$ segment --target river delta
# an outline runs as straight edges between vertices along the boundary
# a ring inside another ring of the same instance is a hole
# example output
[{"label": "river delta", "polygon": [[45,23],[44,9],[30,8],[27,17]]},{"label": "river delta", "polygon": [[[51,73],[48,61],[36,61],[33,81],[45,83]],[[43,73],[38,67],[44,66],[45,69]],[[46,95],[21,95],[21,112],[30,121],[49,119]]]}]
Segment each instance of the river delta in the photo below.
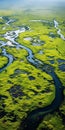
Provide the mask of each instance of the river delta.
[{"label": "river delta", "polygon": [[47,16],[43,14],[40,16],[37,14],[36,16],[34,13],[30,14],[25,13],[25,16],[24,12],[15,14],[13,16],[12,12],[7,13],[9,12],[6,11],[6,13],[0,12],[0,65],[0,130],[53,130],[65,130],[65,96],[64,98],[65,92],[65,19],[60,13],[60,16],[50,14]]}]

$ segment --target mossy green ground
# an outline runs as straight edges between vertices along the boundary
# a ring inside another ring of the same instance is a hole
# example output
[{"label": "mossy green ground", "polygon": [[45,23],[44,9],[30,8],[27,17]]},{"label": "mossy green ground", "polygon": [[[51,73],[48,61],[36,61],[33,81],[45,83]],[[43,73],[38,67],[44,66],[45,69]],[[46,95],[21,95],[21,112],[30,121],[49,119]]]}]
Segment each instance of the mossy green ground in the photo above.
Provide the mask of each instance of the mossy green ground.
[{"label": "mossy green ground", "polygon": [[[39,108],[47,106],[52,102],[55,97],[55,88],[53,80],[51,76],[44,72],[36,68],[28,62],[26,56],[27,58],[28,54],[26,50],[22,49],[18,49],[11,47],[6,46],[6,51],[14,57],[14,60],[12,64],[6,68],[6,70],[0,73],[0,113],[2,116],[0,119],[0,130],[15,130],[19,127],[20,123],[27,115],[27,113],[37,108]],[[65,60],[65,41],[62,40],[57,34],[57,30],[55,29],[53,23],[52,25],[39,22],[34,22],[30,20],[39,19],[53,21],[54,17],[59,23],[59,28],[63,29],[62,30],[62,32],[65,36],[64,27],[65,23],[64,25],[65,18],[60,14],[60,16],[57,16],[57,14],[49,13],[47,16],[43,13],[35,14],[34,12],[28,14],[27,12],[23,13],[24,12],[18,13],[13,15],[13,12],[9,11],[5,11],[5,15],[3,10],[2,12],[1,10],[0,14],[16,20],[16,21],[9,26],[6,27],[6,29],[1,31],[0,34],[1,35],[0,40],[6,41],[2,36],[1,34],[5,34],[8,31],[12,30],[16,30],[17,28],[16,26],[19,26],[26,25],[30,27],[30,30],[20,34],[18,38],[15,40],[17,41],[21,44],[29,48],[33,51],[35,58],[39,59],[39,60],[48,64],[49,64],[54,67],[56,73],[64,86],[65,86],[65,72],[61,71],[59,68],[60,62],[59,64],[58,59]],[[63,101],[58,111],[50,115],[46,116],[42,122],[37,129],[40,130],[44,129],[49,130],[64,130],[65,128],[64,122],[65,118],[65,105],[64,101]],[[8,61],[6,57],[0,56],[0,68],[4,66],[7,62]],[[1,20],[2,24],[0,24],[0,29],[5,26],[5,22],[7,22]],[[54,33],[55,38],[50,37],[49,35],[51,32]],[[27,40],[24,38],[30,38],[33,40]],[[40,45],[37,44],[38,40],[40,40]],[[54,63],[53,64],[49,61],[54,61]],[[35,45],[33,45],[33,42],[35,42]],[[39,52],[42,51],[42,54]],[[32,76],[32,80],[30,79]],[[65,96],[65,92],[64,90],[64,94]],[[14,25],[15,27],[13,28]]]}]

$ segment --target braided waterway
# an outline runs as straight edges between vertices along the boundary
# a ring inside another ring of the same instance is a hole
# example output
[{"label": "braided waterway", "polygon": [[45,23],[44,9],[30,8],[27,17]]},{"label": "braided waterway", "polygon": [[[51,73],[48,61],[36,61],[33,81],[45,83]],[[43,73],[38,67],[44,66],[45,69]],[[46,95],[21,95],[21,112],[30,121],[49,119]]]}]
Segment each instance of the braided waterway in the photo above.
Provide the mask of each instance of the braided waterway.
[{"label": "braided waterway", "polygon": [[[1,45],[0,48],[3,48],[2,51],[2,55],[3,55],[8,58],[8,62],[4,67],[0,69],[0,73],[6,69],[8,65],[9,66],[12,63],[14,59],[12,55],[8,54],[4,48],[5,45],[10,46],[14,47],[13,46],[17,48],[21,48],[25,49],[28,53],[27,59],[30,64],[31,64],[38,69],[39,69],[43,72],[45,72],[51,76],[54,82],[55,88],[55,98],[51,104],[43,108],[38,108],[29,112],[26,118],[24,119],[23,120],[20,125],[18,130],[36,130],[36,129],[41,121],[42,121],[43,117],[49,113],[53,112],[54,111],[59,107],[62,102],[63,98],[63,88],[62,84],[60,80],[56,74],[53,67],[52,66],[47,64],[44,62],[42,62],[34,57],[34,55],[31,49],[23,45],[18,43],[17,41],[16,43],[16,38],[18,37],[20,33],[22,33],[26,31],[26,27],[22,27],[19,29],[14,31],[10,31],[3,35],[3,37],[9,41],[9,44],[7,44],[2,41],[0,41]],[[54,22],[55,27],[57,30],[58,24],[55,20]],[[9,21],[8,24],[9,26]],[[28,28],[29,30],[29,27]]]}]

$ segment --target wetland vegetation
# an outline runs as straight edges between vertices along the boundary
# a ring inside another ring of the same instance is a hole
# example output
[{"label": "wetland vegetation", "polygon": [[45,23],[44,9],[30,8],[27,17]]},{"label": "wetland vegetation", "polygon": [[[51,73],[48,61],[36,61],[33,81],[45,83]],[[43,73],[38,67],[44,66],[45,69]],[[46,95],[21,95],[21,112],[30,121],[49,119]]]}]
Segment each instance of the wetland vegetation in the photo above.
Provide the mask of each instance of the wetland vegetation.
[{"label": "wetland vegetation", "polygon": [[23,10],[19,12],[17,12],[1,10],[0,13],[0,67],[0,130],[54,130],[65,130],[65,14],[59,10],[59,13],[54,12],[50,12],[47,10],[43,10],[38,12],[38,10],[30,10],[30,12],[27,10]]}]

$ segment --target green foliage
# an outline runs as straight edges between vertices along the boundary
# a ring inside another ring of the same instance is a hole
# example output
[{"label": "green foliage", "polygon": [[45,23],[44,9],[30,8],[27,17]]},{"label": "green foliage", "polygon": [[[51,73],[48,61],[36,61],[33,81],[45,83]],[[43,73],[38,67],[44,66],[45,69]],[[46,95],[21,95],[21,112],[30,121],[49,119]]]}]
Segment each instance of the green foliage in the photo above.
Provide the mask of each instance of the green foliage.
[{"label": "green foliage", "polygon": [[62,123],[62,120],[60,116],[56,113],[54,113],[54,114],[46,116],[43,121],[39,126],[37,130],[44,130],[42,129],[49,130],[59,130],[57,129],[61,130],[64,130],[65,128]]},{"label": "green foliage", "polygon": [[[54,83],[52,77],[48,74],[36,68],[27,61],[27,58],[28,54],[26,50],[22,49],[17,49],[14,47],[5,46],[7,53],[13,55],[14,59],[13,63],[9,66],[1,73],[0,74],[0,95],[1,99],[0,106],[0,111],[1,115],[3,110],[4,114],[3,116],[0,120],[0,130],[16,130],[20,124],[21,120],[27,116],[27,113],[37,108],[41,108],[49,105],[54,100],[55,96],[55,88]],[[5,41],[7,41],[3,38],[2,34],[4,34],[8,31],[12,30],[16,30],[19,28],[17,27],[25,26],[29,26],[31,29],[26,31],[18,35],[20,36],[15,40],[17,41],[21,44],[29,48],[33,51],[34,57],[45,63],[50,65],[54,67],[54,70],[56,74],[57,74],[63,85],[64,87],[65,85],[65,72],[62,72],[59,68],[59,64],[63,64],[58,62],[58,59],[65,60],[65,41],[64,41],[57,35],[57,31],[54,27],[49,25],[50,24],[44,24],[40,22],[33,22],[30,20],[37,19],[43,19],[51,21],[56,17],[56,18],[60,23],[60,28],[62,28],[62,32],[65,36],[64,27],[64,23],[65,19],[64,17],[62,22],[62,16],[58,16],[55,14],[48,13],[50,14],[48,15],[39,12],[39,15],[36,11],[36,14],[32,13],[33,14],[29,13],[29,14],[23,12],[12,15],[14,13],[11,11],[0,11],[0,15],[7,16],[16,20],[14,24],[13,22],[10,26],[7,26],[5,30],[1,30],[5,25],[6,21],[0,21],[4,23],[0,25],[0,30],[1,37],[0,35],[0,40]],[[43,130],[41,129],[50,130],[64,130],[64,125],[62,121],[64,116],[65,116],[65,105],[64,100],[59,109],[61,114],[59,117],[58,113],[54,113],[53,115],[49,115],[45,117],[43,121],[39,126],[37,130]],[[8,60],[6,57],[2,56],[2,47],[0,50],[1,57],[0,55],[0,68],[1,68],[7,64]],[[55,37],[53,38],[49,36],[50,32],[54,32]],[[20,86],[21,93],[19,96],[19,88]],[[26,38],[30,38],[32,40],[26,40]],[[49,61],[54,61],[54,64],[53,64]],[[34,77],[31,81],[30,77]],[[42,51],[42,54],[39,52]],[[65,96],[65,92],[64,90],[64,94]],[[35,45],[32,44],[35,43]],[[4,95],[5,97],[2,96]]]},{"label": "green foliage", "polygon": [[2,56],[0,56],[0,68],[4,67],[7,63],[8,61],[8,59],[6,57]]}]

